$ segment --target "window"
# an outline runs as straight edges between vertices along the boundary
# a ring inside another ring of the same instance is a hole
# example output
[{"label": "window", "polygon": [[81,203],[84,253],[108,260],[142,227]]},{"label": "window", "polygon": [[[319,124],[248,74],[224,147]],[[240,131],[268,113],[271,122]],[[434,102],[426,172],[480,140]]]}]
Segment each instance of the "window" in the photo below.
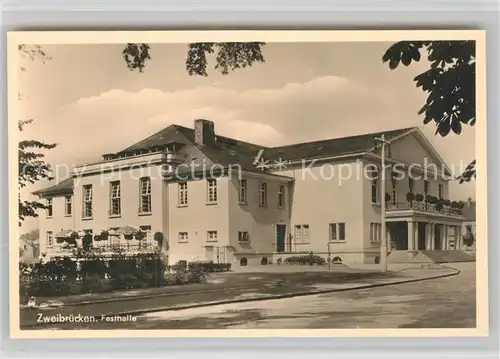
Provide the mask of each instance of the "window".
[{"label": "window", "polygon": [[92,203],[93,200],[92,185],[86,185],[84,186],[83,187],[83,199],[84,197],[83,206],[83,212],[82,217],[85,218],[91,218],[93,214]]},{"label": "window", "polygon": [[379,187],[378,176],[378,172],[377,170],[373,170],[371,174],[372,178],[372,192],[371,190],[372,203],[379,203]]},{"label": "window", "polygon": [[151,179],[148,177],[144,177],[140,179],[140,202],[139,213],[151,213]]},{"label": "window", "polygon": [[426,196],[429,192],[429,185],[430,185],[428,180],[425,180],[424,183],[424,193]]},{"label": "window", "polygon": [[51,198],[47,198],[47,204],[46,213],[48,218],[52,217],[53,215],[53,199]]},{"label": "window", "polygon": [[240,204],[246,204],[247,202],[247,181],[246,179],[242,179],[240,180],[239,181],[239,185],[238,200]]},{"label": "window", "polygon": [[188,242],[188,232],[179,232],[178,235],[178,241],[181,242]]},{"label": "window", "polygon": [[217,203],[217,180],[215,179],[211,179],[207,180],[207,201],[210,205],[211,204]]},{"label": "window", "polygon": [[249,232],[247,231],[238,231],[238,242],[249,242]]},{"label": "window", "polygon": [[259,184],[259,205],[262,206],[266,206],[267,204],[267,184],[264,182],[263,182]]},{"label": "window", "polygon": [[72,214],[72,196],[66,196],[65,199],[65,216],[71,216]]},{"label": "window", "polygon": [[178,204],[181,206],[186,206],[188,203],[188,199],[187,182],[182,182],[178,184]]},{"label": "window", "polygon": [[[409,192],[413,193],[414,191],[414,179],[410,178],[408,179],[409,183],[408,181],[409,185]],[[409,175],[411,175],[410,173]]]},{"label": "window", "polygon": [[279,185],[278,188],[278,208],[284,208],[285,204],[285,186],[283,185]]},{"label": "window", "polygon": [[111,182],[110,187],[110,215],[112,216],[116,216],[121,214],[121,190],[120,181],[114,181],[116,182]]},{"label": "window", "polygon": [[211,242],[216,241],[218,240],[217,233],[217,231],[208,231],[207,234],[207,241]]},{"label": "window", "polygon": [[370,223],[370,241],[376,243],[381,242],[381,224],[379,223]]},{"label": "window", "polygon": [[46,235],[47,239],[47,246],[53,246],[54,242],[53,244],[54,240],[53,242],[54,237],[53,236],[53,232],[51,231],[47,231]]},{"label": "window", "polygon": [[308,243],[309,241],[309,225],[295,225],[295,242]]},{"label": "window", "polygon": [[443,198],[443,191],[444,193],[443,189],[444,189],[442,184],[439,184],[439,197],[440,199]]},{"label": "window", "polygon": [[345,241],[345,223],[330,223],[330,241]]},{"label": "window", "polygon": [[392,194],[391,198],[392,204],[393,205],[395,206],[397,203],[397,189],[396,191],[398,181],[397,178],[397,176],[395,172],[392,172],[391,176],[392,188]]}]

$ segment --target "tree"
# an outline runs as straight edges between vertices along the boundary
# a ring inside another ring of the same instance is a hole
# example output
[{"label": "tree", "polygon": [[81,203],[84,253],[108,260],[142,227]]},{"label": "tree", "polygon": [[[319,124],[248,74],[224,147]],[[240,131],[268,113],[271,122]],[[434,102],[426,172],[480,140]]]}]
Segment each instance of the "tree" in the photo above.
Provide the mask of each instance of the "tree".
[{"label": "tree", "polygon": [[[46,156],[39,150],[46,150],[54,148],[57,144],[48,144],[35,140],[24,140],[19,142],[18,156],[19,158],[19,166],[18,189],[23,188],[40,180],[45,179],[52,180],[51,173],[51,166],[42,160]],[[22,200],[19,193],[18,197],[19,213],[18,218],[20,227],[25,218],[30,217],[38,217],[37,210],[47,208],[43,203],[36,201],[30,201]],[[31,61],[39,59],[43,62],[50,59],[45,53],[39,45],[30,46],[26,45],[19,45],[18,50],[21,57],[28,57]],[[28,120],[19,120],[18,125],[19,131],[23,131],[24,126],[33,122],[33,118]],[[26,71],[26,67],[22,66],[19,70]],[[22,98],[21,93],[18,96],[21,101]]]},{"label": "tree", "polygon": [[[413,61],[418,62],[421,58],[421,52],[427,52],[427,58],[430,63],[430,68],[414,78],[417,87],[428,94],[426,102],[417,114],[425,114],[423,122],[425,125],[433,121],[436,125],[436,133],[445,138],[450,132],[460,135],[463,125],[474,126],[476,121],[475,98],[475,77],[476,71],[475,41],[402,41],[394,44],[386,51],[382,58],[383,63],[388,62],[390,69],[395,70],[401,63],[405,66],[409,66]],[[470,163],[459,177],[460,183],[467,182],[476,177],[476,160]]]},{"label": "tree", "polygon": [[[216,59],[215,69],[224,75],[230,74],[229,72],[242,68],[250,67],[256,63],[261,63],[265,62],[262,52],[262,48],[265,44],[261,42],[229,42],[225,43],[192,43],[188,45],[188,50],[186,60],[186,71],[191,75],[207,76],[207,55],[215,55]],[[129,69],[143,71],[147,61],[151,59],[151,49],[149,44],[141,43],[128,43],[121,53]]]}]

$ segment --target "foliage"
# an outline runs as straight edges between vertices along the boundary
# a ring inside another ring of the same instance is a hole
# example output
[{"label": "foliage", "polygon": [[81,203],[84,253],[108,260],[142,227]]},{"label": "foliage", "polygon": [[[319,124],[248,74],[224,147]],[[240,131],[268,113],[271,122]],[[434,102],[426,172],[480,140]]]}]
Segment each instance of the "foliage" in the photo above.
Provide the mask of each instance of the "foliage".
[{"label": "foliage", "polygon": [[385,201],[386,203],[390,201],[391,199],[391,195],[389,193],[385,193]]},{"label": "foliage", "polygon": [[[266,44],[259,42],[224,42],[222,43],[193,43],[189,44],[185,64],[187,72],[191,75],[207,76],[208,55],[215,55],[216,62],[214,68],[224,76],[235,70],[252,66],[256,63],[262,63],[265,61],[262,53],[262,47]],[[147,61],[151,59],[151,48],[149,44],[141,43],[128,43],[121,53],[129,70],[139,70],[139,72],[143,72]]]},{"label": "foliage", "polygon": [[419,193],[415,195],[415,200],[419,202],[422,202],[424,199],[424,195],[420,193]]},{"label": "foliage", "polygon": [[[383,63],[388,62],[390,69],[396,69],[401,63],[405,66],[409,66],[413,62],[421,61],[421,51],[427,52],[427,59],[430,63],[430,68],[413,79],[418,87],[427,94],[426,102],[420,110],[418,114],[424,114],[423,124],[434,122],[436,126],[436,133],[444,137],[452,131],[457,134],[461,134],[463,125],[474,126],[476,121],[475,98],[475,84],[476,68],[475,41],[402,41],[394,44],[386,51],[382,58]],[[475,164],[475,159],[459,177],[460,182],[468,181],[476,177]]]},{"label": "foliage", "polygon": [[467,247],[471,247],[473,245],[474,241],[474,236],[471,232],[467,232],[462,236],[463,242]]},{"label": "foliage", "polygon": [[311,251],[308,255],[294,256],[286,258],[284,262],[285,264],[296,265],[325,265],[327,261],[323,258],[317,255],[314,255]]},{"label": "foliage", "polygon": [[[45,154],[41,150],[49,150],[54,148],[57,144],[49,144],[36,140],[24,140],[19,142],[18,149],[18,161],[19,159],[18,169],[19,174],[18,181],[18,189],[20,190],[30,184],[43,180],[52,180],[51,173],[51,166],[44,161]],[[22,200],[18,194],[18,225],[21,226],[23,221],[29,217],[37,217],[40,209],[47,209],[45,205],[39,201],[27,200]],[[43,63],[51,59],[43,50],[40,45],[30,45],[22,44],[18,46],[18,53],[21,57],[30,59],[32,61],[39,60]],[[31,124],[34,120],[31,119],[27,120],[18,120],[18,127],[19,131],[23,131],[25,125]],[[21,66],[20,71],[26,71],[26,67]],[[18,94],[19,99],[22,99],[22,95]]]},{"label": "foliage", "polygon": [[412,192],[408,192],[406,196],[406,198],[408,202],[413,202],[411,201],[415,200],[415,194]]}]

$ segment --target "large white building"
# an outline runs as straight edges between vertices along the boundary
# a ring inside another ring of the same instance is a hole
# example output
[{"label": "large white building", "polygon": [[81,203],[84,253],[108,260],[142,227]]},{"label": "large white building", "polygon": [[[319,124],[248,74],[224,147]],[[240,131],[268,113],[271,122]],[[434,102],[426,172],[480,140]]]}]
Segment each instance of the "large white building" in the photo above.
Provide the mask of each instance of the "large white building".
[{"label": "large white building", "polygon": [[[437,204],[411,199],[417,195],[448,199],[449,170],[439,155],[418,128],[408,128],[271,148],[216,135],[214,122],[196,119],[194,129],[173,125],[117,153],[103,155],[101,160],[77,167],[72,176],[51,187],[35,192],[50,206],[40,214],[40,249],[49,256],[60,254],[61,246],[55,238],[76,231],[98,235],[104,231],[115,234],[93,244],[105,247],[115,245],[131,248],[144,247],[154,249],[158,242],[172,263],[181,260],[212,260],[220,262],[260,264],[263,258],[269,261],[311,251],[322,256],[338,257],[345,263],[373,263],[378,261],[381,238],[381,200],[386,201],[387,234],[391,253],[408,252],[457,249],[462,230],[460,209],[446,201]],[[373,139],[383,134],[388,142],[386,163],[395,167],[385,170],[385,197],[381,198],[380,150]],[[140,229],[148,235],[143,241],[135,240],[132,234]]]}]

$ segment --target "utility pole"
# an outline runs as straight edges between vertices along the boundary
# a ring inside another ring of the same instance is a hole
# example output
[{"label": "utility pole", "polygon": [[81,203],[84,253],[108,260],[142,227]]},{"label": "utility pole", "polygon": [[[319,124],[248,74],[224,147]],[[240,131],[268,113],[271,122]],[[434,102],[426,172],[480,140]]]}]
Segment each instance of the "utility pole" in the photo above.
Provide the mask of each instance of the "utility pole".
[{"label": "utility pole", "polygon": [[381,232],[380,261],[382,272],[387,272],[387,235],[386,230],[385,209],[385,145],[389,143],[389,142],[385,140],[385,136],[383,133],[380,137],[376,137],[374,140],[381,143],[381,176],[380,181],[381,189],[380,187],[381,215]]}]

